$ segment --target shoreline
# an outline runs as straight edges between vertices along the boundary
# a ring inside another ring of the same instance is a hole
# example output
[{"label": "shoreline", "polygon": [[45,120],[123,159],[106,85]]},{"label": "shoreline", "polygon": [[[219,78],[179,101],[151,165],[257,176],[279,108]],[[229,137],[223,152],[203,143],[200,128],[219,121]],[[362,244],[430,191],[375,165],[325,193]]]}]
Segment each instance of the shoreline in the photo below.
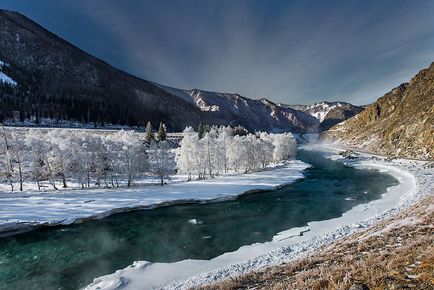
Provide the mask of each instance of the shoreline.
[{"label": "shoreline", "polygon": [[[302,172],[311,165],[298,160],[292,160],[282,166],[271,167],[261,171],[251,173],[227,175],[211,179],[189,181],[191,182],[173,182],[163,187],[155,185],[149,187],[94,189],[81,191],[73,189],[57,192],[25,192],[17,194],[9,193],[0,194],[0,201],[4,207],[0,212],[0,238],[7,237],[45,227],[54,227],[80,223],[89,220],[101,219],[114,214],[131,211],[152,209],[175,205],[194,203],[210,203],[233,199],[243,195],[266,190],[274,190],[303,178]],[[26,210],[31,213],[25,215]],[[219,189],[214,189],[216,184]]]},{"label": "shoreline", "polygon": [[[108,275],[97,278],[85,289],[93,289],[140,288],[154,288],[183,289],[212,283],[267,267],[276,265],[296,259],[334,241],[361,230],[399,212],[414,203],[415,198],[420,199],[424,195],[418,194],[421,188],[416,186],[416,174],[405,170],[389,163],[365,160],[371,156],[364,154],[362,160],[353,161],[339,160],[353,167],[374,168],[387,171],[400,181],[399,185],[391,187],[383,194],[381,199],[357,206],[348,211],[338,218],[324,221],[311,222],[305,227],[295,228],[276,234],[271,242],[261,243],[241,247],[236,251],[224,254],[208,261],[198,260],[188,260],[172,263],[151,263],[144,261],[136,261],[133,265]],[[339,159],[342,157],[335,153],[341,150],[315,146],[320,149],[331,159]]]}]

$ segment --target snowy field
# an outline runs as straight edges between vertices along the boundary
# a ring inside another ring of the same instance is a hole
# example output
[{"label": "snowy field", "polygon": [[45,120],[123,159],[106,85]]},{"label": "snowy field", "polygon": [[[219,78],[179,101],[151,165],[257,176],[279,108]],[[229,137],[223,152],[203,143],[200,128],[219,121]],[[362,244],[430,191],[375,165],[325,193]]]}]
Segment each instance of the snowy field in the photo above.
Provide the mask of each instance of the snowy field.
[{"label": "snowy field", "polygon": [[[400,181],[399,185],[389,188],[387,192],[383,194],[382,199],[359,205],[344,214],[339,218],[324,221],[310,222],[306,227],[291,229],[277,234],[271,242],[254,244],[242,247],[234,252],[224,254],[208,261],[202,260],[186,260],[174,263],[151,263],[144,261],[136,261],[133,265],[109,275],[97,278],[85,289],[186,289],[193,286],[211,283],[230,277],[262,268],[287,262],[306,254],[320,247],[352,233],[361,230],[406,208],[422,197],[434,191],[434,184],[433,169],[428,166],[427,162],[422,162],[398,159],[388,162],[381,158],[373,159],[371,155],[363,154],[358,159],[350,161],[342,159],[337,150],[329,147],[311,147],[304,148],[322,149],[326,157],[344,162],[349,165],[359,168],[373,168],[390,174]],[[272,171],[272,176],[280,171]]]},{"label": "snowy field", "polygon": [[137,186],[130,188],[75,190],[49,191],[45,192],[37,191],[30,191],[22,193],[0,192],[0,234],[7,235],[22,230],[27,230],[35,226],[67,224],[90,218],[101,218],[117,212],[141,208],[147,208],[191,201],[209,201],[217,199],[231,198],[250,190],[271,189],[303,177],[301,172],[309,166],[299,160],[290,161],[285,165],[250,174],[222,176],[217,178],[187,182],[180,182],[187,177],[177,177],[169,184],[165,186],[155,185],[154,180],[147,180],[153,184],[146,184],[146,180],[137,180]]}]

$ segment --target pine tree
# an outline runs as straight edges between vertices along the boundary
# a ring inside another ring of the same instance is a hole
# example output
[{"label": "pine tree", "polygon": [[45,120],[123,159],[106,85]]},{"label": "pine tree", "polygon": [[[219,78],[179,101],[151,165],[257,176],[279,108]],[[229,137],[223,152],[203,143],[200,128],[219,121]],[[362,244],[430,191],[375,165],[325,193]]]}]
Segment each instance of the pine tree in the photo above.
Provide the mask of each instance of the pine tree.
[{"label": "pine tree", "polygon": [[161,122],[160,121],[159,131],[158,129],[157,137],[157,141],[162,141],[166,140],[166,136],[167,137],[165,125]]},{"label": "pine tree", "polygon": [[201,123],[199,123],[197,133],[198,131],[198,135],[199,139],[202,139],[205,133],[205,129],[203,124]]},{"label": "pine tree", "polygon": [[152,125],[150,121],[148,121],[146,128],[146,135],[145,140],[149,145],[154,139],[154,137]]}]

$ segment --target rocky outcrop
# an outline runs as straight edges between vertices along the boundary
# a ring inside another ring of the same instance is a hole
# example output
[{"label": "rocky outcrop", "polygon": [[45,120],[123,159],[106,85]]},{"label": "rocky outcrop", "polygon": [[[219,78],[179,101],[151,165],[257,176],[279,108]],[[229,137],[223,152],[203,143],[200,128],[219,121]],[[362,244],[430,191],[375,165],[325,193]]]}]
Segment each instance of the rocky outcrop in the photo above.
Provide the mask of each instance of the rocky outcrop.
[{"label": "rocky outcrop", "polygon": [[356,106],[346,102],[330,102],[325,101],[307,105],[288,105],[278,104],[283,107],[288,107],[293,109],[302,111],[316,118],[320,123],[319,128],[318,126],[319,131],[324,131],[339,123],[352,117],[362,111],[364,108],[360,106]]},{"label": "rocky outcrop", "polygon": [[403,84],[386,94],[357,115],[333,127],[322,135],[322,140],[329,141],[337,141],[346,146],[380,153],[395,156],[429,159],[434,159],[434,63],[427,69],[421,70],[410,82]]},{"label": "rocky outcrop", "polygon": [[281,106],[265,98],[258,100],[250,99],[235,93],[229,93],[213,92],[196,89],[190,90],[185,90],[173,88],[158,84],[155,84],[159,87],[200,109],[206,116],[204,122],[208,124],[218,124],[240,125],[252,131],[267,131],[274,132],[289,131],[298,133],[311,132],[317,132],[320,122],[314,117],[307,113],[287,107]]}]

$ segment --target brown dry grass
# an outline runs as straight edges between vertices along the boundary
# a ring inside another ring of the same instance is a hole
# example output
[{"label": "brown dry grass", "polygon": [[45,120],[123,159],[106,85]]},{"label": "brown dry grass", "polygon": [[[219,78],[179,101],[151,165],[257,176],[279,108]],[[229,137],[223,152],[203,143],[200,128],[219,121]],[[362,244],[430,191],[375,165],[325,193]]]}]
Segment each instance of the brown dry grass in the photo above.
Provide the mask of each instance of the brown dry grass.
[{"label": "brown dry grass", "polygon": [[365,284],[371,289],[434,289],[434,212],[434,194],[432,194],[415,205],[396,216],[381,222],[361,232],[353,234],[347,238],[335,242],[306,257],[281,265],[250,273],[214,284],[195,288],[208,290],[215,289],[224,290],[233,289],[348,289],[353,283],[360,282]]}]

